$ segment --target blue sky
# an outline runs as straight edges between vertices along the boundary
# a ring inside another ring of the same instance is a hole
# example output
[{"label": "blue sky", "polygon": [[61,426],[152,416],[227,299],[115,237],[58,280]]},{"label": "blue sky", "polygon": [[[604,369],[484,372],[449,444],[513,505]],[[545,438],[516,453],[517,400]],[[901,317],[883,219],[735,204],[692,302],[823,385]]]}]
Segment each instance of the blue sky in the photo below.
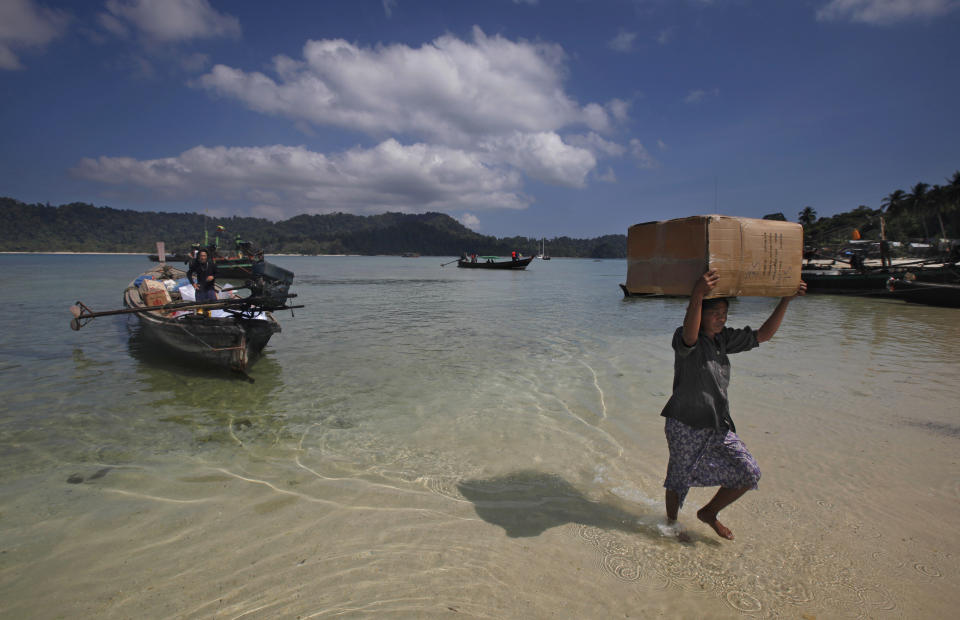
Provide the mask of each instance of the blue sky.
[{"label": "blue sky", "polygon": [[587,237],[623,232],[633,223],[708,213],[756,217],[781,211],[791,219],[807,204],[823,216],[881,202],[892,190],[942,182],[960,167],[960,4],[957,0],[414,0],[285,1],[228,0],[0,0],[0,194],[28,202],[85,202],[116,208],[286,218],[302,213],[445,212],[484,234]]}]

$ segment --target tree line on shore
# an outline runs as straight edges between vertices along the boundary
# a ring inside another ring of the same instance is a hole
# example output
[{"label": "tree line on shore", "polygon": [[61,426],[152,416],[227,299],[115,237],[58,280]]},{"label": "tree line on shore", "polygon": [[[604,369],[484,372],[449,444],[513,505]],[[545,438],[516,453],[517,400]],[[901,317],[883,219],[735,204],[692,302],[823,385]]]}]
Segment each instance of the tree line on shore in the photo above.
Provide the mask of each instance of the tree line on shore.
[{"label": "tree line on shore", "polygon": [[[884,198],[877,209],[862,204],[850,211],[827,217],[818,218],[815,208],[806,205],[797,215],[797,221],[803,225],[806,244],[814,246],[829,246],[842,244],[858,235],[861,239],[880,240],[883,235],[887,240],[903,242],[920,241],[938,245],[940,239],[952,240],[960,238],[960,171],[956,171],[943,185],[930,185],[924,182],[917,182],[908,192],[901,189],[894,190]],[[786,219],[781,213],[764,216],[768,219]]]},{"label": "tree line on shore", "polygon": [[[30,204],[0,196],[0,251],[51,252],[155,252],[156,241],[165,241],[167,252],[186,251],[194,244],[203,243],[206,230],[212,243],[219,225],[226,230],[219,234],[220,248],[233,250],[235,238],[239,237],[270,254],[331,254],[398,255],[406,253],[441,256],[458,256],[464,252],[488,255],[508,256],[515,250],[527,255],[539,253],[541,239],[519,236],[500,238],[476,233],[446,214],[436,213],[414,214],[388,213],[366,216],[337,213],[321,215],[301,215],[279,222],[247,217],[210,218],[198,213],[144,212],[101,207],[79,202],[55,206],[47,204]],[[626,258],[626,236],[613,234],[589,239],[558,237],[546,241],[547,252],[554,256],[590,258]]]},{"label": "tree line on shore", "polygon": [[[0,251],[53,252],[155,252],[156,241],[164,241],[168,252],[186,251],[194,244],[203,242],[206,230],[213,235],[219,225],[226,230],[220,236],[220,247],[230,251],[237,236],[265,250],[267,254],[328,254],[397,255],[408,253],[439,256],[458,256],[463,252],[507,257],[514,249],[526,255],[539,253],[541,239],[519,236],[500,238],[476,233],[444,213],[409,214],[393,213],[365,216],[347,214],[301,215],[280,222],[248,217],[209,218],[197,213],[144,212],[101,207],[79,202],[61,205],[31,204],[0,196]],[[821,247],[842,244],[853,237],[855,229],[861,238],[879,240],[882,234],[889,240],[901,242],[960,238],[960,171],[956,171],[942,186],[918,182],[907,192],[898,188],[885,197],[877,209],[862,204],[853,210],[828,217],[818,217],[813,206],[805,206],[796,216],[804,228],[806,244]],[[547,252],[553,256],[588,258],[626,258],[626,234],[612,234],[589,239],[557,237],[545,241]],[[773,213],[765,219],[788,220],[782,213]]]}]

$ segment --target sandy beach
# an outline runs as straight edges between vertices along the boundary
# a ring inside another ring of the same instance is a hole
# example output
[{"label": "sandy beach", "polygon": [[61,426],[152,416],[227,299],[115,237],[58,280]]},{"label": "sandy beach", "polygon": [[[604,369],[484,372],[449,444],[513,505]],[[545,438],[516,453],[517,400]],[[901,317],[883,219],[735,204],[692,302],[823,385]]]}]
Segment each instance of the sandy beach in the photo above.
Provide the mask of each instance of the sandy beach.
[{"label": "sandy beach", "polygon": [[[497,279],[387,258],[291,258],[281,264],[297,272],[295,287],[307,309],[282,317],[283,330],[251,372],[255,384],[232,381],[156,359],[122,321],[93,324],[74,334],[66,327],[69,269],[109,275],[85,283],[84,299],[111,298],[142,258],[92,256],[65,263],[28,293],[31,323],[6,323],[0,394],[6,404],[0,491],[0,615],[7,617],[198,618],[359,617],[583,618],[587,617],[948,618],[960,600],[952,583],[960,570],[960,538],[954,533],[960,486],[956,327],[953,310],[826,296],[796,301],[775,341],[733,359],[733,418],[764,473],[759,486],[722,515],[738,540],[724,542],[693,516],[713,490],[693,489],[679,517],[692,542],[680,543],[664,528],[662,494],[666,448],[660,411],[669,393],[673,369],[669,338],[683,311],[679,300],[621,300],[622,264],[563,260],[529,273]],[[741,299],[731,307],[731,325],[758,325],[770,310],[769,299]],[[34,270],[29,257],[4,257],[7,274]],[[512,294],[553,303],[502,304]]]}]

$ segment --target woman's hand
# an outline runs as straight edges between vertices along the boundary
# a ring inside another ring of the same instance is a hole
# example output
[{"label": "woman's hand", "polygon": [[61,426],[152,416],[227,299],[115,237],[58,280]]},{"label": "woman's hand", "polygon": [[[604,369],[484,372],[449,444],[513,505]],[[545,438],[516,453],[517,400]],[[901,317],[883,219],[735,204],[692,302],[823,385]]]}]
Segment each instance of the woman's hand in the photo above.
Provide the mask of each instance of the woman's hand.
[{"label": "woman's hand", "polygon": [[784,298],[789,300],[794,298],[798,296],[804,296],[807,291],[807,284],[802,280],[798,284],[797,291],[791,296]]},{"label": "woman's hand", "polygon": [[720,278],[719,274],[716,269],[711,269],[702,275],[697,281],[691,293],[691,297],[697,297],[701,299],[706,296],[709,292],[715,288]]}]

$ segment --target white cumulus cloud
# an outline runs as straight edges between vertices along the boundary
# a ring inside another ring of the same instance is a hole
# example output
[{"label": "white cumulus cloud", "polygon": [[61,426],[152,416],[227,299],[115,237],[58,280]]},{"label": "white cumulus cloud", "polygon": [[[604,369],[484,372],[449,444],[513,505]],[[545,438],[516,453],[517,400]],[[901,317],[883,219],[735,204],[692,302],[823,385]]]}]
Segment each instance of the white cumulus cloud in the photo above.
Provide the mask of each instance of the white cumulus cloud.
[{"label": "white cumulus cloud", "polygon": [[699,103],[710,97],[715,97],[719,96],[719,89],[716,88],[709,91],[701,89],[692,90],[683,98],[684,103],[690,104]]},{"label": "white cumulus cloud", "polygon": [[23,65],[16,51],[20,49],[43,47],[65,32],[69,19],[66,13],[46,8],[28,0],[1,0],[0,5],[0,70],[13,70],[22,69]]},{"label": "white cumulus cloud", "polygon": [[238,18],[218,12],[212,8],[207,0],[107,0],[105,7],[107,12],[99,14],[99,22],[105,28],[118,36],[126,36],[130,28],[137,30],[153,41],[160,42],[181,41],[202,38],[229,37],[240,37],[241,27]]},{"label": "white cumulus cloud", "polygon": [[848,21],[877,25],[890,24],[908,19],[937,17],[957,9],[960,5],[956,0],[831,0],[817,11],[817,18],[822,21]]},{"label": "white cumulus cloud", "polygon": [[636,139],[632,139],[630,142],[630,148],[632,156],[636,159],[640,168],[649,169],[657,168],[659,166],[659,162],[654,158],[640,141]]},{"label": "white cumulus cloud", "polygon": [[581,107],[563,91],[565,53],[558,45],[509,40],[500,36],[488,36],[475,26],[471,42],[447,34],[419,47],[398,44],[363,47],[338,39],[306,42],[302,61],[283,56],[275,57],[272,75],[218,65],[197,81],[199,86],[225,97],[235,98],[253,110],[319,125],[331,125],[376,135],[387,133],[411,133],[443,144],[464,145],[492,134],[508,135],[518,131],[528,133],[551,131],[573,124],[607,125],[606,112],[598,105]]},{"label": "white cumulus cloud", "polygon": [[532,178],[551,184],[573,187],[583,187],[588,173],[596,166],[596,158],[590,150],[566,144],[556,133],[544,132],[534,134],[517,132],[512,135],[492,138],[482,143],[481,147],[492,160],[505,162],[521,170]]},{"label": "white cumulus cloud", "polygon": [[370,149],[355,149],[329,156],[299,146],[237,147],[195,147],[175,157],[147,160],[119,157],[83,158],[71,171],[78,177],[121,187],[144,189],[170,196],[216,196],[231,200],[252,201],[257,204],[254,212],[275,219],[304,212],[315,213],[338,211],[365,213],[392,211],[410,212],[475,210],[493,208],[522,209],[529,205],[529,199],[520,193],[521,181],[518,172],[486,163],[474,154],[459,150],[422,144],[404,145],[389,138]]},{"label": "white cumulus cloud", "polygon": [[615,37],[608,42],[608,47],[614,51],[623,52],[629,52],[633,49],[633,45],[637,35],[636,33],[628,32],[621,30]]},{"label": "white cumulus cloud", "polygon": [[480,219],[473,214],[468,212],[464,212],[458,219],[463,226],[474,231],[480,230]]}]

